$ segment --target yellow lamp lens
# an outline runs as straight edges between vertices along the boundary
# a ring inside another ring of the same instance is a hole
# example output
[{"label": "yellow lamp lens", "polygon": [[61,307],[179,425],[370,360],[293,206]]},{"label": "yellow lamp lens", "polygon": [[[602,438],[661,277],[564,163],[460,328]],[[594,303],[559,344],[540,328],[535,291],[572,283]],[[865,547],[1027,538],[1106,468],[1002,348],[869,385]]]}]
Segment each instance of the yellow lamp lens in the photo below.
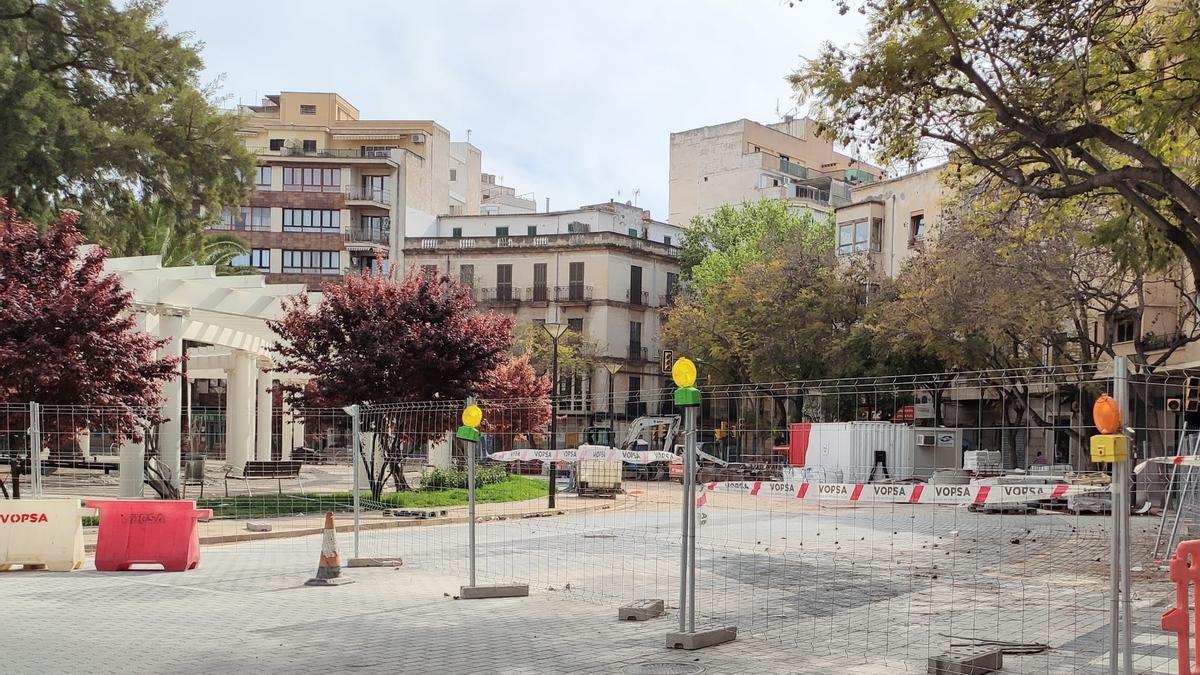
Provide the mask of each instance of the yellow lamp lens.
[{"label": "yellow lamp lens", "polygon": [[676,385],[680,387],[690,387],[694,385],[697,377],[697,372],[695,364],[689,358],[683,357],[676,361],[672,368],[672,377]]},{"label": "yellow lamp lens", "polygon": [[463,410],[462,419],[463,424],[469,427],[474,428],[478,427],[483,418],[483,410],[477,405],[472,404],[468,406]]}]

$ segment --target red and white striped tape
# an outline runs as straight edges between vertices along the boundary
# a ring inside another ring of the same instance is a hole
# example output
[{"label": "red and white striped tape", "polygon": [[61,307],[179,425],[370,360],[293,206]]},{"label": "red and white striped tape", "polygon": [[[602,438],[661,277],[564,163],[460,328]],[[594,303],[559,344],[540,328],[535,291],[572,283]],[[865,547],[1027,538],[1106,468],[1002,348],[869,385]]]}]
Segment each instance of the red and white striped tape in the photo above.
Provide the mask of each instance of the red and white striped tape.
[{"label": "red and white striped tape", "polygon": [[864,501],[890,503],[979,505],[990,504],[1019,503],[1060,498],[1070,495],[1109,491],[1107,487],[1060,484],[967,485],[886,484],[799,483],[764,481],[707,482],[704,489],[709,492],[757,497],[822,501],[860,502]]},{"label": "red and white striped tape", "polygon": [[1180,456],[1169,456],[1149,458],[1138,464],[1133,471],[1140,474],[1150,463],[1167,464],[1178,466],[1200,466],[1200,455],[1192,455]]},{"label": "red and white striped tape", "polygon": [[669,462],[677,459],[674,454],[663,451],[645,451],[621,450],[604,446],[583,446],[576,448],[551,450],[545,449],[521,449],[488,454],[489,459],[506,462],[515,461],[555,461],[576,462],[586,460],[594,460],[615,462],[619,461],[635,464],[647,464],[655,462]]}]

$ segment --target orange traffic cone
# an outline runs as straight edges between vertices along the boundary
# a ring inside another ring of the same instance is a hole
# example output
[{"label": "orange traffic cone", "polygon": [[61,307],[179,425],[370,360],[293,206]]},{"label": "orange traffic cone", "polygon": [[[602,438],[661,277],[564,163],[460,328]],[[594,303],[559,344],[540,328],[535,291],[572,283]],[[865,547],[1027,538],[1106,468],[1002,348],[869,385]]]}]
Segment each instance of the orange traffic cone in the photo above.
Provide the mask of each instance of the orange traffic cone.
[{"label": "orange traffic cone", "polygon": [[305,585],[314,586],[332,586],[353,583],[353,579],[341,576],[341,561],[336,542],[336,534],[332,512],[328,512],[326,516],[323,537],[322,549],[317,572],[315,577],[307,581]]}]

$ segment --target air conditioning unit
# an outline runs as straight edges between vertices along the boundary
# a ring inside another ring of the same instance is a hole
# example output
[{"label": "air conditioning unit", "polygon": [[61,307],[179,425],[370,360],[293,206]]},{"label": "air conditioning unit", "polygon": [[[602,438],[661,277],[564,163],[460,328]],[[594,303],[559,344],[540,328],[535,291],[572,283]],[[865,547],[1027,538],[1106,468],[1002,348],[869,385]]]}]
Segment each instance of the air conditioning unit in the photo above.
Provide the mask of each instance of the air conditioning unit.
[{"label": "air conditioning unit", "polygon": [[923,446],[932,447],[936,445],[936,438],[935,434],[916,434],[916,444],[919,446]]},{"label": "air conditioning unit", "polygon": [[412,135],[411,139],[414,144],[421,144],[425,143],[425,135],[418,133]]}]

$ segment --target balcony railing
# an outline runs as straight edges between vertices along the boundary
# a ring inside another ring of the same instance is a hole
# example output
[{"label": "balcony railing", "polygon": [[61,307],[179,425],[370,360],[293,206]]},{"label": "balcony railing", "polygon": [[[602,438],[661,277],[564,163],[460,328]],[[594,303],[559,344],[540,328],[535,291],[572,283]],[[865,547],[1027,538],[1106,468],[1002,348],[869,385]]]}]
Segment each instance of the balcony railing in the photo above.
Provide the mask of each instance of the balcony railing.
[{"label": "balcony railing", "polygon": [[665,306],[674,306],[676,300],[678,296],[678,291],[673,291],[660,295],[660,305]]},{"label": "balcony railing", "polygon": [[781,158],[779,162],[779,170],[783,172],[798,178],[807,178],[808,174],[805,166]]},{"label": "balcony railing", "polygon": [[646,347],[638,344],[630,344],[628,347],[628,359],[632,361],[646,361],[648,357],[648,351]]},{"label": "balcony railing", "polygon": [[359,243],[386,244],[390,243],[390,230],[386,229],[353,227],[346,232],[346,241],[349,243]]},{"label": "balcony railing", "polygon": [[550,287],[544,284],[535,284],[534,286],[525,288],[525,299],[530,302],[545,303],[549,302],[550,292]]},{"label": "balcony railing", "polygon": [[391,198],[390,191],[381,188],[361,187],[349,187],[345,192],[347,201],[366,201],[373,202],[387,206],[391,204]]},{"label": "balcony railing", "polygon": [[386,159],[390,158],[392,152],[381,150],[365,150],[361,148],[326,148],[307,150],[302,148],[286,147],[274,151],[268,147],[250,147],[250,151],[259,155],[268,155],[288,157],[307,157],[328,158],[361,159],[365,158]]},{"label": "balcony railing", "polygon": [[593,287],[589,285],[577,284],[572,283],[566,286],[559,286],[555,287],[555,301],[562,303],[584,303],[592,301],[593,297]]},{"label": "balcony railing", "polygon": [[664,256],[678,257],[678,248],[672,245],[612,232],[594,232],[551,235],[491,237],[448,237],[424,238],[407,245],[426,250],[489,249],[503,248],[507,249],[552,247],[561,246],[612,246],[623,249],[631,249]]},{"label": "balcony railing", "polygon": [[242,219],[238,219],[231,222],[220,222],[211,225],[207,228],[211,230],[228,231],[267,232],[271,231],[270,224],[254,224]]},{"label": "balcony railing", "polygon": [[649,291],[640,291],[629,289],[626,292],[627,302],[632,305],[649,306]]},{"label": "balcony railing", "polygon": [[510,285],[502,286],[482,288],[477,289],[479,301],[486,303],[509,304],[514,304],[520,302],[520,289]]}]

